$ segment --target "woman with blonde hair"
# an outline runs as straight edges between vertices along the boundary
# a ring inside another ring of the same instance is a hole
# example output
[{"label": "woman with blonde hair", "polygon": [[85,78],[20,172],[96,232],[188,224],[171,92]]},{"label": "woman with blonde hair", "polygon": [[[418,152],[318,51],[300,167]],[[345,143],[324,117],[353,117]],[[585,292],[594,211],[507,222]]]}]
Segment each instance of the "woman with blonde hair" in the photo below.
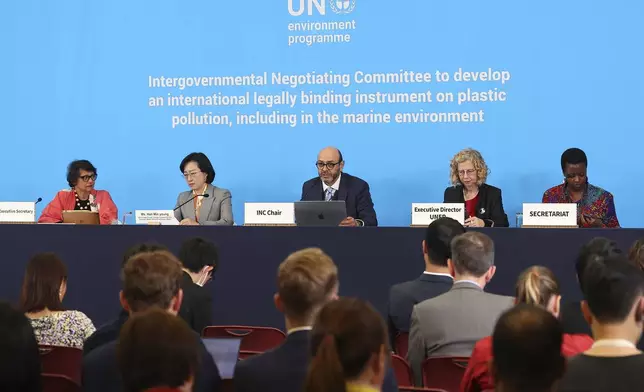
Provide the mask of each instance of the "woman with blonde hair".
[{"label": "woman with blonde hair", "polygon": [[452,185],[445,190],[444,197],[444,203],[464,203],[466,212],[464,227],[509,227],[508,219],[503,207],[502,193],[499,188],[486,184],[490,171],[481,154],[476,150],[468,148],[457,153],[450,162],[450,180]]},{"label": "woman with blonde hair", "polygon": [[[561,297],[559,283],[551,270],[542,266],[532,266],[521,273],[516,284],[516,304],[528,304],[544,308],[558,318],[559,314]],[[469,392],[494,390],[495,386],[489,366],[489,362],[493,359],[492,350],[492,337],[489,336],[477,342],[473,351],[461,384],[461,392]],[[592,337],[586,335],[563,334],[562,354],[567,358],[581,353],[589,349],[593,343]]]},{"label": "woman with blonde hair", "polygon": [[390,351],[388,347],[386,327],[382,318],[372,306],[362,300],[354,298],[341,298],[325,305],[319,313],[312,329],[311,340],[314,355],[309,367],[305,385],[305,392],[376,392],[381,390],[385,375]]}]

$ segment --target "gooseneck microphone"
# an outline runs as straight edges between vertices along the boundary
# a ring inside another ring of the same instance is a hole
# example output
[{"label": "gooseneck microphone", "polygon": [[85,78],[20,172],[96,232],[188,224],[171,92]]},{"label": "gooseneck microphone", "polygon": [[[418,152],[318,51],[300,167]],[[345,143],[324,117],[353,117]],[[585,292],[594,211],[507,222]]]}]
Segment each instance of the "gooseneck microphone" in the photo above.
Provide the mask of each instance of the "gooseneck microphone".
[{"label": "gooseneck microphone", "polygon": [[174,212],[186,204],[194,200],[195,198],[199,197],[208,198],[209,196],[210,195],[206,193],[206,194],[199,195],[195,195],[183,203],[173,209]]},{"label": "gooseneck microphone", "polygon": [[41,202],[42,200],[42,198],[40,197],[35,201],[35,205]]}]

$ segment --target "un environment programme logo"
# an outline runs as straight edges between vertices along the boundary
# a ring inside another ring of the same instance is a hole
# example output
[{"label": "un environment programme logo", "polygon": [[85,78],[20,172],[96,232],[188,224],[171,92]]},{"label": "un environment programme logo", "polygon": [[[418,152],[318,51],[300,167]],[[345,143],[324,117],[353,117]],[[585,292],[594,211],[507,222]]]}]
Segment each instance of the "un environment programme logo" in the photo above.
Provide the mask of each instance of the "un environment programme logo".
[{"label": "un environment programme logo", "polygon": [[[288,0],[288,11],[291,16],[299,18],[298,22],[289,22],[287,26],[288,32],[288,46],[306,46],[310,47],[319,44],[343,44],[350,43],[352,39],[352,34],[356,29],[356,19],[349,20],[345,18],[355,10],[357,0]],[[331,11],[327,15],[327,8]]]},{"label": "un environment programme logo", "polygon": [[348,14],[352,12],[355,8],[356,4],[356,0],[329,0],[330,6],[333,12],[337,14]]}]

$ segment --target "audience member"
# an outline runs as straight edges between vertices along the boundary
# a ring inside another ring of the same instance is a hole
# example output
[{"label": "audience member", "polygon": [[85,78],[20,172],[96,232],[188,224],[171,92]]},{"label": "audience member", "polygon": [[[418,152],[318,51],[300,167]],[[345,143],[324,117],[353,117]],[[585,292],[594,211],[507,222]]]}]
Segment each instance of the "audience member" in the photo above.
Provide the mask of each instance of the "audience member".
[{"label": "audience member", "polygon": [[644,391],[644,354],[634,346],[642,334],[644,311],[644,274],[640,269],[629,263],[625,255],[604,256],[593,254],[588,256],[582,280],[582,289],[587,299],[581,304],[584,316],[591,327],[595,342],[589,350],[580,355],[569,360],[567,371],[561,382],[559,391],[564,392],[580,391],[591,392],[599,392]]},{"label": "audience member", "polygon": [[[121,305],[131,315],[138,313],[154,307],[166,310],[171,314],[176,316],[181,305],[183,293],[180,287],[182,274],[181,264],[172,254],[166,251],[155,251],[142,253],[130,258],[122,270],[123,288],[120,294]],[[89,392],[102,392],[123,391],[116,356],[117,341],[112,341],[95,349],[85,356],[83,362],[83,388]],[[211,392],[219,389],[221,382],[217,368],[212,358],[201,341],[199,340],[200,359],[201,363],[195,374],[194,392]]]},{"label": "audience member", "polygon": [[444,217],[431,222],[426,231],[425,238],[422,242],[422,250],[425,268],[424,272],[417,279],[393,285],[390,289],[388,307],[388,327],[390,335],[390,340],[393,346],[396,335],[400,332],[409,332],[411,314],[414,306],[424,300],[438,296],[446,292],[452,287],[453,279],[449,272],[447,265],[451,255],[450,243],[454,237],[465,232],[464,227],[454,219]]},{"label": "audience member", "polygon": [[[548,268],[540,266],[533,266],[522,272],[516,284],[516,304],[527,304],[542,307],[558,318],[561,298],[559,281]],[[493,390],[495,386],[489,366],[493,354],[492,345],[492,337],[488,336],[476,343],[461,385],[461,392],[471,392]],[[576,355],[590,348],[593,342],[592,338],[587,335],[576,335],[564,334],[561,351],[564,356],[569,357]]]},{"label": "audience member", "polygon": [[[311,353],[310,346],[311,329],[316,315],[325,304],[337,299],[338,287],[338,272],[336,266],[330,257],[318,248],[309,248],[292,253],[279,265],[277,277],[277,292],[274,297],[275,307],[285,315],[285,325],[288,332],[286,340],[277,348],[239,362],[235,370],[234,383],[236,392],[274,391],[287,392],[300,392],[304,385]],[[388,368],[383,391],[397,391],[397,385],[392,370]]]},{"label": "audience member", "polygon": [[513,305],[513,298],[486,293],[484,289],[495,273],[494,258],[494,242],[486,235],[479,232],[468,232],[454,238],[451,244],[452,259],[447,262],[450,273],[454,278],[454,284],[448,292],[437,297],[426,300],[415,306],[412,312],[409,345],[408,360],[413,371],[416,385],[422,386],[422,363],[427,357],[446,356],[469,357],[476,342],[486,336],[490,335],[500,314]]},{"label": "audience member", "polygon": [[[575,263],[576,275],[581,289],[581,284],[587,261],[590,255],[595,254],[602,256],[610,256],[622,253],[615,241],[601,237],[596,237],[590,241],[581,248]],[[585,320],[581,310],[581,301],[574,301],[562,305],[560,317],[565,334],[584,334],[591,335],[591,331],[589,325]]]},{"label": "audience member", "polygon": [[41,373],[41,367],[38,346],[32,327],[27,317],[19,311],[13,309],[9,304],[2,302],[0,306],[0,392],[42,392]]},{"label": "audience member", "polygon": [[644,239],[640,239],[635,242],[631,247],[628,256],[629,260],[633,263],[639,268],[644,271]]},{"label": "audience member", "polygon": [[125,324],[121,330],[117,346],[117,357],[125,392],[163,391],[172,392],[191,392],[195,373],[198,367],[199,357],[198,337],[183,320],[161,309],[153,308],[132,316]]},{"label": "audience member", "polygon": [[384,320],[372,306],[361,300],[353,298],[342,298],[326,304],[319,313],[311,334],[313,358],[310,364],[304,390],[308,392],[371,392],[380,391],[385,377],[387,360],[390,354]]},{"label": "audience member", "polygon": [[30,320],[38,343],[43,345],[64,346],[83,349],[84,341],[96,330],[93,323],[85,314],[79,311],[66,311],[62,304],[67,288],[67,269],[63,262],[53,253],[43,253],[35,256],[29,261],[23,280],[20,304],[22,310]]},{"label": "audience member", "polygon": [[562,328],[560,322],[549,312],[541,307],[525,304],[520,304],[501,315],[495,327],[492,339],[493,355],[492,370],[496,383],[496,392],[550,392],[554,391],[565,370],[565,359],[561,352],[562,340]]},{"label": "audience member", "polygon": [[[87,339],[83,348],[83,354],[84,356],[96,348],[101,346],[104,344],[117,340],[122,326],[124,325],[128,318],[129,314],[125,309],[122,309],[118,317],[114,320],[100,327]],[[151,243],[145,243],[141,244],[138,244],[127,249],[121,261],[121,271],[129,259],[139,254],[160,251],[167,251],[166,247],[162,245]]]},{"label": "audience member", "polygon": [[184,293],[183,303],[179,312],[179,316],[186,321],[191,328],[200,334],[207,326],[212,325],[212,297],[209,291],[203,287],[210,279],[218,264],[218,249],[213,243],[201,238],[192,238],[183,243],[179,254],[179,258],[183,266],[182,288]]}]

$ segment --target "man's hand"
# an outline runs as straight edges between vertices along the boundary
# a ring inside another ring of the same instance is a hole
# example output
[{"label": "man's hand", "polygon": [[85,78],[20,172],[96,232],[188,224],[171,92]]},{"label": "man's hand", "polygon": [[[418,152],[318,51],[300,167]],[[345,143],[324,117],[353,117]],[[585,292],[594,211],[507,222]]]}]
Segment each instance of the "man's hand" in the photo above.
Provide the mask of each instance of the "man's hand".
[{"label": "man's hand", "polygon": [[339,226],[348,227],[357,227],[358,225],[357,221],[352,217],[348,217],[346,218],[340,222]]},{"label": "man's hand", "polygon": [[198,225],[198,223],[192,219],[186,218],[187,219],[183,219],[180,223],[180,225],[184,225],[188,226],[193,225]]}]

